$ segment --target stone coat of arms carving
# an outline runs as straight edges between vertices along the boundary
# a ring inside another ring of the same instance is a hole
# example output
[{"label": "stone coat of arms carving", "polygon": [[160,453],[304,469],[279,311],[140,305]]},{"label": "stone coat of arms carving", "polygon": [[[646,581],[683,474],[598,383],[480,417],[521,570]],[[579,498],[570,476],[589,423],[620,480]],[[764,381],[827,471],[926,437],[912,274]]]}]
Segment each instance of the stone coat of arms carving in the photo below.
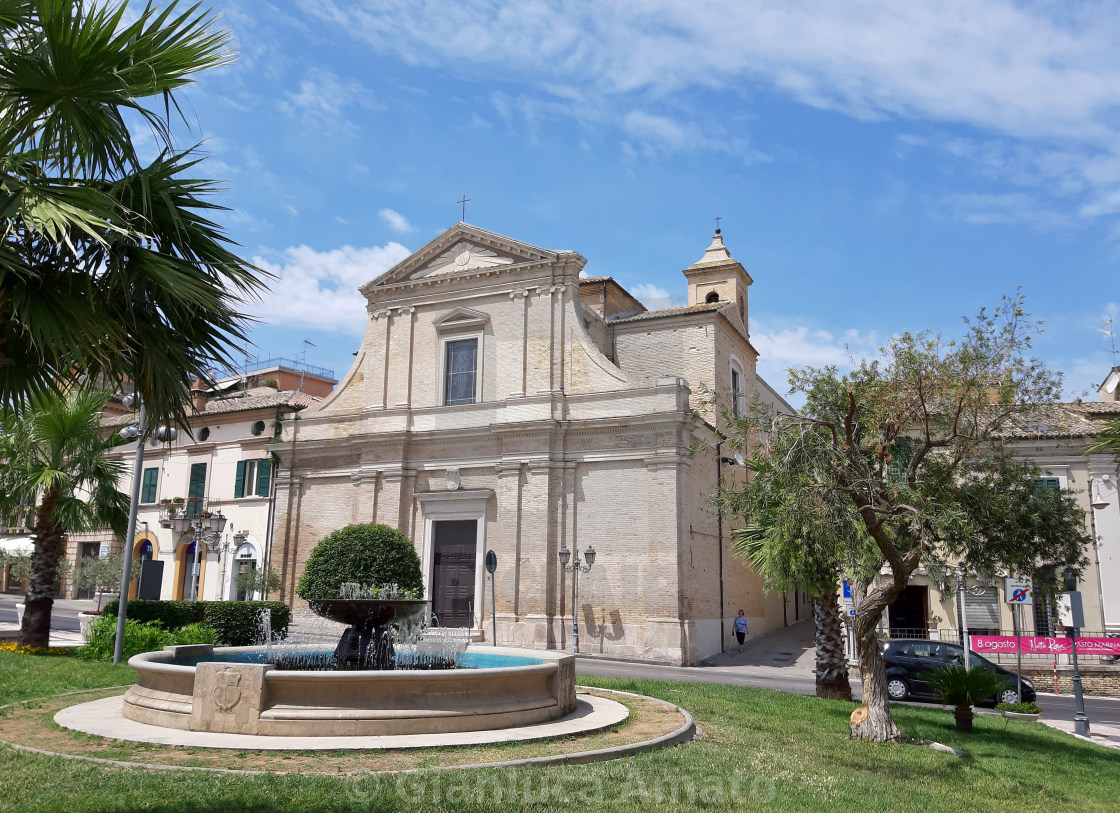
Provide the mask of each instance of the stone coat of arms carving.
[{"label": "stone coat of arms carving", "polygon": [[226,668],[216,674],[216,685],[214,691],[214,703],[222,712],[228,712],[239,702],[241,695],[240,681],[242,677],[240,673],[230,668]]}]

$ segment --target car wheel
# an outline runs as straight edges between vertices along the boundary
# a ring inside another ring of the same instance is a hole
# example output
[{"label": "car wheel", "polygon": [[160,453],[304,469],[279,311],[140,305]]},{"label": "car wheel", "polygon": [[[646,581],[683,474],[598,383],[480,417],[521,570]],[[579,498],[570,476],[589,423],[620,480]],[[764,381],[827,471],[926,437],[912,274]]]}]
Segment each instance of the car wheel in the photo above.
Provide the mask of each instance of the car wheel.
[{"label": "car wheel", "polygon": [[887,685],[887,692],[891,699],[897,701],[905,699],[909,694],[909,688],[906,682],[899,678],[889,678]]},{"label": "car wheel", "polygon": [[997,703],[1003,703],[1014,704],[1019,702],[1019,695],[1015,689],[1004,689],[997,697]]}]

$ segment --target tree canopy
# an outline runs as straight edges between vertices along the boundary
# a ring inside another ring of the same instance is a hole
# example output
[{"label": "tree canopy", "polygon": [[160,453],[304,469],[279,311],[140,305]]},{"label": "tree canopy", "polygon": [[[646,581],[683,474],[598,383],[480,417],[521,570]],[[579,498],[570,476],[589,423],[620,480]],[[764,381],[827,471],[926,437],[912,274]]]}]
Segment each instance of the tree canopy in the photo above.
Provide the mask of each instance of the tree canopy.
[{"label": "tree canopy", "polygon": [[21,644],[38,647],[47,647],[54,588],[64,551],[63,542],[66,533],[94,531],[109,527],[121,538],[127,525],[128,497],[116,488],[126,469],[121,461],[104,455],[114,442],[101,436],[100,415],[108,393],[81,387],[62,397],[51,394],[34,395],[20,412],[0,411],[0,461],[0,517],[30,516],[29,523],[35,543],[25,598],[26,609],[20,635]]},{"label": "tree canopy", "polygon": [[[202,156],[193,149],[177,149],[171,132],[176,121],[186,124],[176,95],[197,73],[231,62],[228,33],[216,27],[213,15],[194,6],[180,14],[174,1],[161,10],[148,6],[126,15],[126,4],[40,0],[0,0],[0,405],[12,407],[37,394],[64,390],[76,380],[100,380],[111,386],[130,381],[147,403],[152,425],[182,419],[186,413],[186,382],[196,375],[207,379],[212,365],[229,361],[233,347],[244,343],[247,317],[239,311],[242,301],[261,292],[266,274],[239,258],[213,216],[224,209],[208,199],[218,190],[215,182],[190,176]],[[151,131],[159,154],[143,161],[130,124]]]},{"label": "tree canopy", "polygon": [[731,446],[749,449],[755,474],[729,501],[748,520],[766,528],[770,578],[810,585],[834,566],[863,579],[886,573],[857,600],[854,624],[869,714],[865,723],[853,728],[856,736],[882,740],[899,737],[888,712],[876,626],[883,611],[899,595],[920,565],[935,574],[960,564],[970,572],[992,575],[1001,570],[1032,574],[1047,564],[1082,568],[1088,536],[1073,496],[1037,488],[1038,468],[1007,450],[1008,429],[1057,397],[1061,379],[1028,353],[1037,326],[1028,321],[1019,296],[968,321],[962,338],[949,341],[934,333],[904,333],[890,341],[877,358],[860,362],[845,376],[832,367],[791,370],[790,387],[806,397],[802,415],[773,415],[757,406],[739,425]]}]

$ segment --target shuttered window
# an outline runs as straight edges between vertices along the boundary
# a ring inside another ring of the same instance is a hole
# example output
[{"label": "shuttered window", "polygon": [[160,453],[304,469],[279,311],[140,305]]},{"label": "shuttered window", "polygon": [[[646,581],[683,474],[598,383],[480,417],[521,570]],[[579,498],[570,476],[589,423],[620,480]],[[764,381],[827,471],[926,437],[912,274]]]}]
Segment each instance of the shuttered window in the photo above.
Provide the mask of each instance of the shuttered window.
[{"label": "shuttered window", "polygon": [[271,468],[270,459],[260,459],[256,460],[243,460],[238,462],[235,478],[235,498],[240,498],[248,496],[255,496],[268,497],[270,492]]},{"label": "shuttered window", "polygon": [[202,499],[205,495],[206,475],[207,463],[196,463],[191,465],[188,493],[187,517],[195,517],[202,509]]},{"label": "shuttered window", "polygon": [[267,497],[269,494],[271,468],[269,459],[261,459],[258,463],[257,467],[256,488],[256,496]]},{"label": "shuttered window", "polygon": [[148,468],[143,470],[143,475],[141,493],[141,503],[154,503],[157,497],[159,468]]}]

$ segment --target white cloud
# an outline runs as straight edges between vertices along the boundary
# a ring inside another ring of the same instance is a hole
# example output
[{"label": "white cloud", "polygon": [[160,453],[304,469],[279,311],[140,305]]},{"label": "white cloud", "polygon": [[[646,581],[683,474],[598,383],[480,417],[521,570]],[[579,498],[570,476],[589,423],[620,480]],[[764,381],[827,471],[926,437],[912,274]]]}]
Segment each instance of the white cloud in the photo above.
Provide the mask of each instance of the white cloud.
[{"label": "white cloud", "polygon": [[277,275],[268,294],[250,310],[253,315],[274,326],[308,327],[328,332],[361,335],[365,324],[365,298],[356,290],[408,256],[409,250],[399,243],[390,242],[383,246],[363,247],[346,246],[321,252],[304,245],[289,247],[277,258],[254,257],[253,263]]},{"label": "white cloud", "polygon": [[[328,21],[380,52],[392,53],[408,63],[469,70],[469,75],[518,82],[523,90],[491,95],[491,103],[508,125],[516,113],[528,123],[531,140],[544,116],[569,116],[620,132],[624,157],[668,150],[722,150],[752,158],[742,124],[729,121],[708,90],[741,97],[759,87],[808,105],[871,121],[901,120],[935,128],[965,125],[970,139],[911,132],[899,138],[900,158],[913,150],[936,148],[987,176],[1065,199],[1059,204],[1073,216],[1088,219],[1120,213],[1120,48],[1120,5],[956,0],[930,0],[885,4],[877,0],[711,0],[702,4],[671,0],[590,3],[411,0],[303,0],[307,13]],[[1027,207],[1004,207],[1001,217],[1044,226],[1049,218]]]},{"label": "white cloud", "polygon": [[287,100],[279,105],[281,110],[301,120],[305,126],[323,135],[336,134],[353,135],[357,128],[347,117],[348,109],[354,107],[373,109],[379,107],[375,104],[371,91],[355,79],[341,78],[329,69],[322,67],[311,67],[300,82],[297,91],[288,93]]},{"label": "white cloud", "polygon": [[624,287],[649,310],[653,310],[680,306],[685,304],[685,299],[678,297],[673,297],[668,290],[652,283],[640,283]]},{"label": "white cloud", "polygon": [[874,357],[883,341],[874,334],[866,334],[852,329],[840,335],[827,330],[800,325],[775,322],[771,323],[752,317],[751,324],[751,342],[760,353],[756,371],[776,390],[784,395],[788,390],[787,369],[808,366],[836,366],[841,373],[847,372],[862,359]]},{"label": "white cloud", "polygon": [[391,209],[387,208],[380,209],[378,214],[390,229],[400,233],[406,233],[414,231],[415,227],[408,221],[406,217]]}]

